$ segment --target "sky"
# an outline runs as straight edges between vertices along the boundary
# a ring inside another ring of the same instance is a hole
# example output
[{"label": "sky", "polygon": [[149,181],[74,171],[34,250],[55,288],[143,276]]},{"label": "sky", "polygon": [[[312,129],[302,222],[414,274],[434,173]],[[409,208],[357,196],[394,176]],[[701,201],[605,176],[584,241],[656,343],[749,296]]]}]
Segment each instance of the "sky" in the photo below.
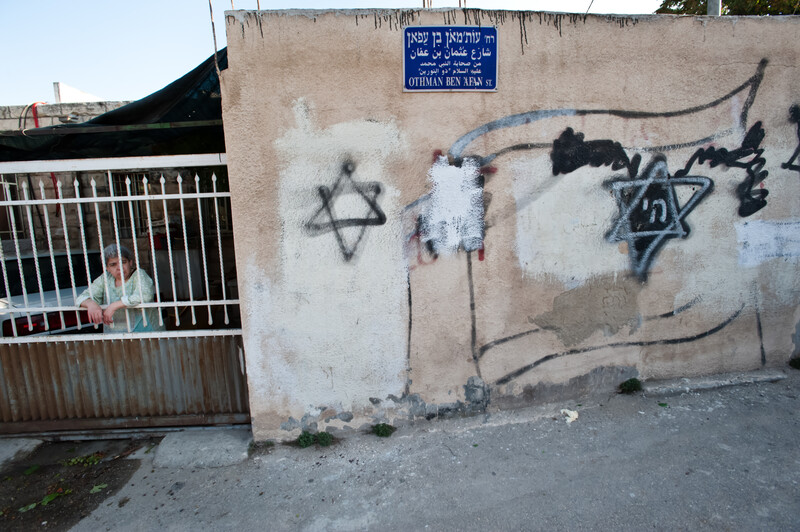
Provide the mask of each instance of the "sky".
[{"label": "sky", "polygon": [[[215,52],[208,0],[0,0],[0,42],[5,51],[0,79],[0,105],[23,105],[35,102],[55,103],[53,82],[61,82],[106,100],[136,100],[155,92],[194,68]],[[662,0],[466,0],[469,8],[587,13],[600,14],[645,14],[654,12]],[[422,8],[422,0],[260,0],[261,9],[389,8]],[[232,9],[257,9],[258,0],[211,0],[218,49],[226,46],[224,12]],[[458,0],[432,0],[433,8],[458,7]]]}]

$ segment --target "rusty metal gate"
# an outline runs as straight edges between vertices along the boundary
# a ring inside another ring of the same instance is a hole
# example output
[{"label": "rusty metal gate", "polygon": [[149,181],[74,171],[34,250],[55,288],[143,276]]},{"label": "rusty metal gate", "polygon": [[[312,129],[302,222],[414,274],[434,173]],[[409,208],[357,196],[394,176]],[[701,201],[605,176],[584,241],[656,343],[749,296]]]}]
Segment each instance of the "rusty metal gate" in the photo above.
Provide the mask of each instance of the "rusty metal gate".
[{"label": "rusty metal gate", "polygon": [[[232,250],[229,192],[218,189],[218,175],[226,173],[224,153],[202,155],[0,163],[0,241],[0,419],[0,434],[243,423],[249,423],[249,407]],[[86,310],[75,304],[81,291],[106,271],[99,258],[105,245],[131,242],[137,268],[153,276],[155,296],[121,312],[128,332],[100,333],[87,320]],[[131,321],[154,311],[160,326],[151,332],[132,332]],[[31,175],[38,177],[38,190],[33,185]]]},{"label": "rusty metal gate", "polygon": [[51,343],[4,344],[0,349],[0,434],[53,431],[198,425],[248,422],[248,401],[242,351],[235,336],[209,336],[118,340],[70,341]]}]

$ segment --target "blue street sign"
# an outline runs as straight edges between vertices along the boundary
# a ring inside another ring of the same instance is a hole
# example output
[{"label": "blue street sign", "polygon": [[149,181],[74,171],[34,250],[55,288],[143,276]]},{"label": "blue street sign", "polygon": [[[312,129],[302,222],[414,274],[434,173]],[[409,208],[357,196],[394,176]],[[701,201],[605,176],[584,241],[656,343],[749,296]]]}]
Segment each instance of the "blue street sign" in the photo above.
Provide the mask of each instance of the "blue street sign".
[{"label": "blue street sign", "polygon": [[409,26],[404,29],[404,91],[495,91],[497,87],[497,30],[493,27],[463,26]]}]

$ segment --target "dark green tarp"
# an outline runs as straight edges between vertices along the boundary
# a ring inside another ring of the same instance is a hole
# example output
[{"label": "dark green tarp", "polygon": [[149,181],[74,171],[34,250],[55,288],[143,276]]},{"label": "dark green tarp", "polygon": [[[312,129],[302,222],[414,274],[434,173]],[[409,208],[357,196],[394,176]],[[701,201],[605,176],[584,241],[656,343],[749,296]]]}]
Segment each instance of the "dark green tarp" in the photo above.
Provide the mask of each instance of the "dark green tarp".
[{"label": "dark green tarp", "polygon": [[[213,56],[179,79],[153,94],[83,123],[60,125],[37,129],[35,135],[0,135],[0,161],[18,161],[185,154],[225,152],[219,80]],[[222,49],[216,54],[220,70],[227,68],[227,49]],[[186,127],[187,122],[197,122],[202,125]],[[208,125],[208,121],[220,121],[214,125]],[[109,131],[116,128],[128,130]],[[55,133],[41,135],[45,131]],[[178,124],[184,127],[170,127]]]}]

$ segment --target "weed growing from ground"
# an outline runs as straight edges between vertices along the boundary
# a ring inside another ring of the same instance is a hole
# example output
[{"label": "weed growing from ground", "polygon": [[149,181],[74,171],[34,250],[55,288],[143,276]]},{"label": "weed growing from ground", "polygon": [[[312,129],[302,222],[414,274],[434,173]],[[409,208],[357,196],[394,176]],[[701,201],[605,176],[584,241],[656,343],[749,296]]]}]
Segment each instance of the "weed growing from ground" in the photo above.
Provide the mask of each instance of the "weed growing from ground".
[{"label": "weed growing from ground", "polygon": [[61,460],[60,463],[65,466],[75,466],[80,465],[85,467],[92,466],[97,464],[101,461],[103,457],[103,453],[97,452],[89,455]]},{"label": "weed growing from ground", "polygon": [[396,428],[388,424],[384,423],[373,425],[372,430],[373,434],[380,437],[387,437],[391,436],[393,432],[395,432]]},{"label": "weed growing from ground", "polygon": [[327,432],[321,432],[316,435],[316,440],[319,445],[323,447],[326,447],[332,444],[333,438],[331,434]]},{"label": "weed growing from ground", "polygon": [[303,431],[297,440],[298,445],[302,448],[306,448],[314,444],[315,440],[314,435],[307,431]]},{"label": "weed growing from ground", "polygon": [[619,386],[619,392],[625,394],[632,394],[642,390],[642,386],[641,381],[635,378],[631,378],[623,382]]},{"label": "weed growing from ground", "polygon": [[315,434],[313,434],[307,431],[303,431],[296,441],[297,445],[302,448],[306,448],[316,443],[317,444],[323,447],[330,446],[334,440],[333,436],[327,432],[322,432]]},{"label": "weed growing from ground", "polygon": [[261,454],[266,454],[270,452],[275,447],[275,442],[270,440],[257,442],[253,441],[249,444],[248,449],[248,455]]}]

